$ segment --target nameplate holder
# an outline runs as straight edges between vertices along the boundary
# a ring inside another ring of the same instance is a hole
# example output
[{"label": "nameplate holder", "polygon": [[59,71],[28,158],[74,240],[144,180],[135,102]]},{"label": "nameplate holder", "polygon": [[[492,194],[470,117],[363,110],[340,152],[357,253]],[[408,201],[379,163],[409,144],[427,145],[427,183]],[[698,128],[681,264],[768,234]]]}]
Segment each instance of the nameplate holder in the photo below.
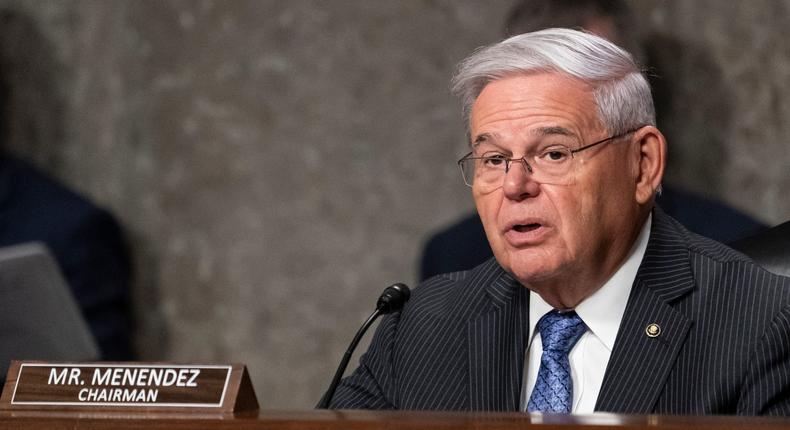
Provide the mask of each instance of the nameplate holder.
[{"label": "nameplate holder", "polygon": [[125,363],[105,363],[21,361],[12,360],[0,401],[0,409],[11,410],[55,410],[153,412],[183,412],[217,414],[237,414],[257,411],[259,407],[246,367],[241,364],[213,365],[123,362]]}]

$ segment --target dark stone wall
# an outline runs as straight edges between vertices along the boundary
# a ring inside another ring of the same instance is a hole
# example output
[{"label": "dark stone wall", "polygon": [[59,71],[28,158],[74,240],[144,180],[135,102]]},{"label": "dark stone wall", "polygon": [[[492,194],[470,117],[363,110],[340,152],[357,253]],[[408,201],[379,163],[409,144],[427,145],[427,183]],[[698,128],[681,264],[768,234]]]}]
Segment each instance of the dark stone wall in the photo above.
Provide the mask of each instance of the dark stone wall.
[{"label": "dark stone wall", "polygon": [[[158,1],[7,1],[3,1],[2,48],[15,62],[11,147],[116,213],[132,238],[136,267],[137,346],[145,359],[202,362],[247,362],[263,408],[311,406],[318,400],[347,344],[384,286],[397,281],[414,282],[420,245],[426,235],[471,209],[473,203],[454,163],[466,147],[457,104],[447,89],[454,65],[476,47],[497,40],[511,1],[429,0],[374,2],[360,0]],[[638,18],[659,56],[672,63],[663,75],[679,88],[672,102],[672,164],[669,180],[720,198],[771,224],[790,218],[790,201],[781,197],[790,184],[787,125],[790,54],[783,32],[788,18],[787,3],[767,0],[726,4],[711,0],[694,1],[633,1]]]}]

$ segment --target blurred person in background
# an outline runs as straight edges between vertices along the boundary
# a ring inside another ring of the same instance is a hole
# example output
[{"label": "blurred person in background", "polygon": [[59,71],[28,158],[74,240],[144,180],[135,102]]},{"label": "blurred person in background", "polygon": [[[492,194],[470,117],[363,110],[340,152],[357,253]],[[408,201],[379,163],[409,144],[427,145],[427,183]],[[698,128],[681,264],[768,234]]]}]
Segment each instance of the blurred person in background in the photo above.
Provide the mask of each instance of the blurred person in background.
[{"label": "blurred person in background", "polygon": [[98,207],[31,164],[10,153],[7,148],[12,129],[21,125],[13,123],[15,104],[21,90],[15,83],[29,75],[30,70],[22,70],[27,63],[18,57],[25,54],[14,45],[42,45],[41,38],[32,20],[14,11],[5,10],[0,12],[2,47],[0,54],[0,247],[36,241],[44,243],[53,254],[96,340],[104,360],[129,360],[134,358],[132,343],[132,323],[130,289],[131,262],[126,241],[118,222],[109,212]]}]

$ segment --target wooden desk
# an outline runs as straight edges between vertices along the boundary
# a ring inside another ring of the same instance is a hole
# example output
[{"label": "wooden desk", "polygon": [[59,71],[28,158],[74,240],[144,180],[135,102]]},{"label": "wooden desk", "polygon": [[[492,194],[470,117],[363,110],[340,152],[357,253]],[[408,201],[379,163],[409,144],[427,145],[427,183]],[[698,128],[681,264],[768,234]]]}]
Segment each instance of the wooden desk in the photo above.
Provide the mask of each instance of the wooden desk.
[{"label": "wooden desk", "polygon": [[392,412],[388,411],[306,411],[261,411],[258,415],[230,417],[202,415],[170,414],[80,413],[71,413],[47,411],[26,411],[20,412],[0,411],[0,428],[37,429],[144,429],[148,430],[169,429],[282,429],[295,430],[308,429],[345,430],[386,429],[390,430],[425,429],[511,429],[534,428],[543,430],[556,429],[596,429],[609,428],[634,430],[639,429],[709,429],[714,430],[735,429],[790,429],[790,418],[746,417],[716,416],[712,417],[654,416],[636,416],[607,414],[580,416],[542,416],[513,413]]}]

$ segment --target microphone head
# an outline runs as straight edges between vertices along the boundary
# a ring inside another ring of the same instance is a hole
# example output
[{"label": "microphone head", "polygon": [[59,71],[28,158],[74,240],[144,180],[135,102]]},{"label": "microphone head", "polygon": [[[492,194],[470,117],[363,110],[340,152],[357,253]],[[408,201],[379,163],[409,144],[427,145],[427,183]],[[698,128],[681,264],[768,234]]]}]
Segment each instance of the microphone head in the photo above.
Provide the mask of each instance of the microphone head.
[{"label": "microphone head", "polygon": [[386,288],[378,299],[376,307],[382,314],[388,314],[400,310],[403,306],[410,296],[410,292],[409,287],[402,283],[396,283]]}]

